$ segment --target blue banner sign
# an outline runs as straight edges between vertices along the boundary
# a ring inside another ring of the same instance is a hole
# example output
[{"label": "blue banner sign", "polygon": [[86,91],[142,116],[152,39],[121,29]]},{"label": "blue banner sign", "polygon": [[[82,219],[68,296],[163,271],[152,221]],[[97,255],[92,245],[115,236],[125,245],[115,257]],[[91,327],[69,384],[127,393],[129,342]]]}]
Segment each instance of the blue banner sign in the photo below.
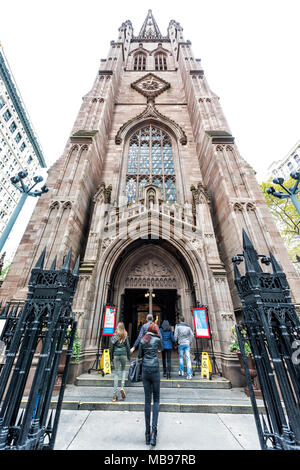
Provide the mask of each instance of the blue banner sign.
[{"label": "blue banner sign", "polygon": [[194,322],[195,332],[195,336],[201,338],[210,338],[210,334],[208,321],[207,312],[205,307],[201,307],[197,308],[192,308]]},{"label": "blue banner sign", "polygon": [[113,335],[114,333],[115,328],[116,312],[116,307],[107,306],[105,307],[104,318],[104,322],[102,335]]}]

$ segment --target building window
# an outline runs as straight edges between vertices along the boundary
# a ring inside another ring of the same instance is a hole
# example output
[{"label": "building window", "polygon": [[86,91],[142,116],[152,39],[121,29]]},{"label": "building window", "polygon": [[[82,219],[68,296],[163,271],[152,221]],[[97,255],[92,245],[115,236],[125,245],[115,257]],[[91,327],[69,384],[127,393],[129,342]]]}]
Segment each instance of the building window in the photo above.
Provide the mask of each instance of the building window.
[{"label": "building window", "polygon": [[25,145],[24,141],[20,147],[20,151],[23,152],[26,147],[26,143]]},{"label": "building window", "polygon": [[17,143],[19,143],[22,137],[20,133],[18,132],[15,137],[16,144]]},{"label": "building window", "polygon": [[139,53],[135,55],[134,60],[134,70],[146,70],[146,55],[142,53]]},{"label": "building window", "polygon": [[0,95],[0,110],[5,104],[5,103],[4,99],[2,95]]},{"label": "building window", "polygon": [[161,190],[162,199],[170,203],[176,202],[176,191],[175,168],[174,164],[171,140],[169,136],[162,130],[151,125],[141,129],[130,138],[127,169],[126,186],[126,194],[128,202],[135,203],[138,199],[142,197],[142,188],[148,184],[153,184],[159,187]]},{"label": "building window", "polygon": [[3,116],[6,122],[11,118],[11,114],[9,110],[8,109],[4,112]]},{"label": "building window", "polygon": [[9,127],[9,128],[12,134],[13,133],[14,133],[17,128],[17,126],[15,122],[13,121]]},{"label": "building window", "polygon": [[155,56],[155,70],[167,70],[167,62],[166,55],[162,53],[157,53]]},{"label": "building window", "polygon": [[300,158],[298,154],[296,154],[295,156],[294,154],[294,159],[296,163],[296,165],[299,169],[300,163]]}]

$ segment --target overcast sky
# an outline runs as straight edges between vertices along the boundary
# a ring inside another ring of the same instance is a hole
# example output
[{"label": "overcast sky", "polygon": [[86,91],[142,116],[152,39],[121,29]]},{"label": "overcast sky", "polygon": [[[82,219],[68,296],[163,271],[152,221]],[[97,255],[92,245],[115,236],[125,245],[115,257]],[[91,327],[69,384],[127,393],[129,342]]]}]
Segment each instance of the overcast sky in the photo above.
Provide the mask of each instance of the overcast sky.
[{"label": "overcast sky", "polygon": [[[219,96],[221,105],[241,154],[255,168],[259,182],[265,178],[268,166],[274,161],[284,157],[300,138],[299,120],[300,86],[299,35],[300,0],[183,0],[120,1],[88,0],[0,0],[0,40],[29,115],[41,145],[48,167],[61,156],[80,107],[82,98],[92,87],[101,59],[107,57],[111,40],[117,40],[119,27],[125,20],[130,19],[137,36],[149,8],[151,9],[162,34],[166,35],[169,22],[173,18],[183,26],[184,39],[190,39],[195,58],[200,58],[211,89]],[[10,238],[20,236],[27,220],[24,214]]]}]

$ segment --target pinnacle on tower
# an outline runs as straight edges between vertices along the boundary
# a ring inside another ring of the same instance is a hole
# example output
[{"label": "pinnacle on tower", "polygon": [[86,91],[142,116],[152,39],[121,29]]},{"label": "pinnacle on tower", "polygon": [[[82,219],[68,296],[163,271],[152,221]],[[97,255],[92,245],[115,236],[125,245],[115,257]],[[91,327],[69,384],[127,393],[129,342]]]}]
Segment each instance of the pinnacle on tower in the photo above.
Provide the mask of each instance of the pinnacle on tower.
[{"label": "pinnacle on tower", "polygon": [[148,13],[146,18],[143,24],[139,34],[138,37],[141,39],[157,39],[162,38],[162,36],[155,20],[152,13],[152,10],[148,10]]}]

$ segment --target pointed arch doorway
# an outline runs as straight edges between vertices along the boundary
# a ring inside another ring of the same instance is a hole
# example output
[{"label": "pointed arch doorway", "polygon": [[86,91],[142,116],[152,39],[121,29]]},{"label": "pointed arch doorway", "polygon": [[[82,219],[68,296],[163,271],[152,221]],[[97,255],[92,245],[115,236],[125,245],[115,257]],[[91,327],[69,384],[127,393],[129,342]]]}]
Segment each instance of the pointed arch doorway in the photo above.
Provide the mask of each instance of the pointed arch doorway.
[{"label": "pointed arch doorway", "polygon": [[[128,246],[118,259],[113,269],[110,283],[109,300],[119,307],[117,321],[123,321],[128,332],[132,346],[141,326],[145,322],[148,312],[152,313],[155,321],[160,327],[164,319],[168,320],[171,326],[175,327],[180,313],[188,313],[195,300],[191,273],[186,261],[180,253],[167,241],[160,239],[143,240],[139,239]],[[187,322],[192,325],[191,318],[186,318]]]},{"label": "pointed arch doorway", "polygon": [[123,313],[120,319],[122,318],[129,335],[131,347],[139,333],[141,327],[146,321],[147,314],[152,312],[154,321],[160,326],[164,320],[168,320],[171,326],[174,328],[177,321],[178,314],[180,313],[180,298],[177,293],[177,289],[149,289],[142,289],[126,288],[122,297],[122,302],[124,302]]}]

